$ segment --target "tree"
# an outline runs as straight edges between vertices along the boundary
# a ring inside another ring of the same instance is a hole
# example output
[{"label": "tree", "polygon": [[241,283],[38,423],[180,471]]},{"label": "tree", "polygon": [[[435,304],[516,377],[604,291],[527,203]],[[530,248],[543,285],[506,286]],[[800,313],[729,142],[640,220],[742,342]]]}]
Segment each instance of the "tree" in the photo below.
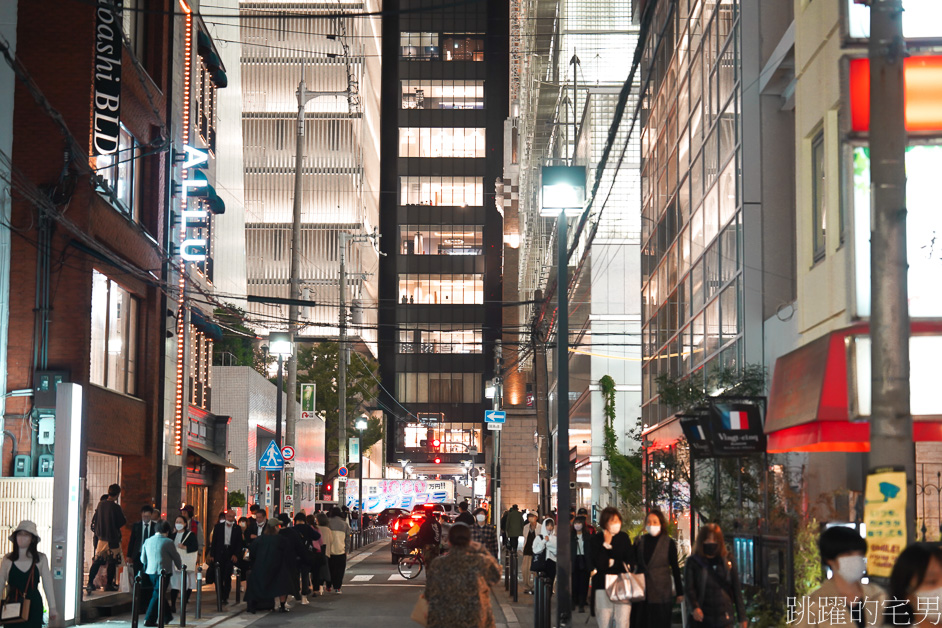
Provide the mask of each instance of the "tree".
[{"label": "tree", "polygon": [[273,357],[267,355],[256,344],[258,337],[245,323],[245,311],[230,305],[225,308],[217,308],[214,312],[214,317],[222,326],[223,338],[213,343],[213,364],[228,366],[250,366],[267,378],[269,378],[268,366],[274,361]]},{"label": "tree", "polygon": [[603,412],[605,419],[603,449],[613,484],[621,502],[623,509],[630,509],[624,513],[634,519],[644,519],[640,510],[642,490],[642,469],[640,452],[636,450],[628,454],[621,453],[617,446],[617,436],[614,428],[615,412],[615,381],[611,376],[605,375],[599,381],[604,401]]},{"label": "tree", "polygon": [[246,505],[247,501],[246,497],[240,489],[236,491],[230,491],[228,494],[228,498],[227,503],[230,508],[240,507],[244,507]]},{"label": "tree", "polygon": [[[335,478],[338,466],[338,448],[337,427],[339,419],[339,400],[337,376],[339,365],[339,345],[335,342],[322,342],[298,348],[298,383],[314,383],[316,387],[316,408],[324,411],[326,422],[326,449],[327,459],[325,478]],[[364,408],[374,403],[377,395],[378,363],[370,357],[351,352],[352,358],[347,367],[346,390],[346,433],[348,437],[359,437],[354,424]],[[382,420],[370,417],[360,445],[364,451],[383,438]]]}]

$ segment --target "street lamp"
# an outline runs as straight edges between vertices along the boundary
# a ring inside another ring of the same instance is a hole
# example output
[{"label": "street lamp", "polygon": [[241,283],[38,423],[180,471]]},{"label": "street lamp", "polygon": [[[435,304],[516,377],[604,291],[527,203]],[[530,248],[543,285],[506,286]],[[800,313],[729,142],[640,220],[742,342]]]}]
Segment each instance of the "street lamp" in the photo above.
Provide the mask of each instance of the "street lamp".
[{"label": "street lamp", "polygon": [[358,487],[359,493],[358,497],[359,513],[358,530],[363,531],[363,516],[364,512],[363,495],[363,485],[365,476],[363,470],[363,435],[368,426],[367,415],[362,415],[356,420],[355,427],[359,433],[358,446],[359,463],[358,461],[359,477]]},{"label": "street lamp", "polygon": [[[557,221],[557,282],[556,289],[558,302],[556,351],[557,355],[557,448],[557,525],[561,527],[568,516],[571,504],[569,448],[569,380],[568,347],[569,324],[568,317],[568,252],[567,245],[568,215],[578,216],[583,212],[586,198],[586,169],[581,166],[543,166],[542,171],[542,194],[540,216],[555,217]],[[557,623],[561,626],[568,623],[571,616],[571,599],[570,578],[571,570],[570,537],[568,533],[558,534],[557,569]]]},{"label": "street lamp", "polygon": [[[270,354],[277,356],[277,380],[276,403],[276,425],[275,440],[279,447],[282,447],[283,393],[283,361],[290,358],[293,353],[293,342],[291,334],[283,332],[271,332],[269,336],[269,350]],[[274,473],[273,490],[273,515],[276,516],[281,512],[282,472],[278,471]]]}]

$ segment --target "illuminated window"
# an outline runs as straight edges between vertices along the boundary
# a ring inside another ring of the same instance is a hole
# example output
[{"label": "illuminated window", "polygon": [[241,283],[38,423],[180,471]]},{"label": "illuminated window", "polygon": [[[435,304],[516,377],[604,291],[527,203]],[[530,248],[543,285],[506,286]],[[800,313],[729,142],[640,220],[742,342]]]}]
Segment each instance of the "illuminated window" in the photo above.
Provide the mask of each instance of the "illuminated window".
[{"label": "illuminated window", "polygon": [[812,142],[812,218],[813,254],[815,262],[825,256],[826,244],[827,207],[826,198],[827,193],[826,182],[825,157],[823,132],[819,132]]},{"label": "illuminated window", "polygon": [[121,125],[119,135],[119,142],[118,151],[112,155],[100,155],[96,157],[96,173],[102,177],[102,183],[113,192],[117,201],[117,208],[134,221],[138,218],[137,206],[138,202],[139,174],[139,162],[141,154],[140,145],[125,127]]},{"label": "illuminated window", "polygon": [[137,301],[129,292],[99,272],[93,270],[92,283],[90,367],[89,382],[129,395],[135,394],[137,312]]},{"label": "illuminated window", "polygon": [[480,80],[405,80],[401,83],[402,109],[484,109],[484,81]]},{"label": "illuminated window", "polygon": [[483,274],[436,274],[432,275],[412,274],[401,274],[399,278],[399,296],[401,304],[463,305],[483,303]]},{"label": "illuminated window", "polygon": [[399,439],[399,449],[428,451],[428,441],[438,439],[441,444],[438,451],[442,453],[467,454],[470,448],[475,448],[479,451],[483,451],[481,441],[482,431],[480,427],[472,423],[443,423],[439,422],[430,426],[418,423],[410,423],[403,426],[404,438]]},{"label": "illuminated window", "polygon": [[400,254],[405,255],[482,255],[483,237],[483,226],[434,226],[400,225]]},{"label": "illuminated window", "polygon": [[421,128],[399,128],[400,140],[399,157],[436,157],[481,158],[485,157],[485,128]]},{"label": "illuminated window", "polygon": [[408,372],[398,374],[396,395],[398,400],[403,403],[479,403],[483,401],[483,392],[480,373],[438,373]]},{"label": "illuminated window", "polygon": [[445,35],[443,39],[443,60],[448,61],[484,61],[484,38],[480,35],[462,35]]},{"label": "illuminated window", "polygon": [[448,354],[477,354],[482,353],[482,332],[479,325],[470,325],[439,323],[413,324],[404,328],[400,327],[399,335],[400,339],[399,353]]},{"label": "illuminated window", "polygon": [[436,60],[440,58],[439,37],[439,33],[403,32],[400,35],[400,57],[404,59],[415,60]]},{"label": "illuminated window", "polygon": [[400,205],[483,206],[483,179],[479,177],[443,177],[407,176],[400,178]]}]

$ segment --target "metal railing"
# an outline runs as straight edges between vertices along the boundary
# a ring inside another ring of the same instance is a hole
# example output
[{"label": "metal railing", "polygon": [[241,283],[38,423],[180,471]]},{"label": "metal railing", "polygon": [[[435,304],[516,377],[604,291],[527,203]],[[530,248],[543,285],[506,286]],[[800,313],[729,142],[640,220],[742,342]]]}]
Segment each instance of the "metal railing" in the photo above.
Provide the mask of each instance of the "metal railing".
[{"label": "metal railing", "polygon": [[352,551],[360,549],[369,544],[387,537],[389,532],[387,526],[375,525],[362,530],[357,530],[351,533],[350,542],[350,550]]},{"label": "metal railing", "polygon": [[534,590],[534,628],[550,628],[552,621],[552,613],[551,608],[552,602],[553,580],[543,575],[537,575],[535,579]]}]

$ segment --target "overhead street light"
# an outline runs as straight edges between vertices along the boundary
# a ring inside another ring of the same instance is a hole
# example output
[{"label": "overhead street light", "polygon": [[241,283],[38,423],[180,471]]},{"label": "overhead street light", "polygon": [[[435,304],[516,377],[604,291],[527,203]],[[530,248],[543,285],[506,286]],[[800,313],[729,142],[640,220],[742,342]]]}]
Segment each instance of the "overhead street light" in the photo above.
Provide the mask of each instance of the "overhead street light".
[{"label": "overhead street light", "polygon": [[355,423],[355,427],[359,434],[358,443],[358,453],[359,457],[358,468],[359,480],[358,485],[359,493],[358,498],[359,514],[358,529],[362,531],[364,509],[363,498],[363,487],[365,475],[363,469],[363,435],[368,426],[368,417],[364,414],[359,417]]},{"label": "overhead street light", "polygon": [[[279,447],[283,447],[282,438],[283,404],[282,400],[283,394],[283,361],[292,357],[294,345],[291,333],[279,332],[269,333],[268,348],[270,354],[277,356],[277,379],[276,402],[276,425],[275,440]],[[282,471],[274,472],[273,489],[273,515],[277,516],[281,512],[282,482]]]}]

